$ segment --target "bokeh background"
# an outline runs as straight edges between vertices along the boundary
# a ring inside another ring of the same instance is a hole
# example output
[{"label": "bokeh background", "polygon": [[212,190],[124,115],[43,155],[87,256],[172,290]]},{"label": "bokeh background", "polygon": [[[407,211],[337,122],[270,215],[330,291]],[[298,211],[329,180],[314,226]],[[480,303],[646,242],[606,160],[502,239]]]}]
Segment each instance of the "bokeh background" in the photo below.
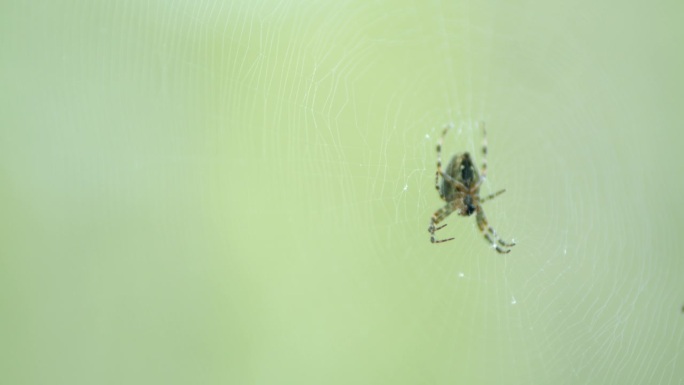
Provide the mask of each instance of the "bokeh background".
[{"label": "bokeh background", "polygon": [[[682,202],[684,51],[680,1],[515,1],[169,1],[3,1],[0,11],[0,384],[684,384],[684,266],[681,250],[684,210]],[[499,255],[482,240],[473,218],[450,217],[440,235],[457,239],[441,245],[429,244],[428,218],[442,203],[434,189],[435,145],[444,124],[455,125],[443,144],[445,157],[462,150],[478,155],[482,137],[477,122],[487,122],[490,172],[482,192],[508,191],[484,206],[490,222],[504,238],[518,242],[509,255]]]}]

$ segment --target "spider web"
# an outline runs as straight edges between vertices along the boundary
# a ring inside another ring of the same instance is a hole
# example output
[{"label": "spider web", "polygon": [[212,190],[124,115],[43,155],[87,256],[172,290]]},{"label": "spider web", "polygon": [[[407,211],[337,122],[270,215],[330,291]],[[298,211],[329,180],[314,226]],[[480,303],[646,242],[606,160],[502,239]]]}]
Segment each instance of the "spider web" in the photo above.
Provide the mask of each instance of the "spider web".
[{"label": "spider web", "polygon": [[[29,128],[0,134],[8,201],[20,203],[6,209],[14,236],[4,238],[2,292],[18,294],[1,300],[17,333],[4,332],[2,383],[33,382],[96,383],[105,376],[115,382],[293,383],[684,384],[684,292],[680,284],[684,266],[677,245],[684,212],[678,196],[683,187],[670,169],[681,163],[680,100],[682,57],[673,57],[681,40],[675,7],[664,4],[641,10],[637,4],[450,2],[300,2],[124,1],[102,6],[85,2],[41,7],[7,6],[5,28],[28,42],[7,45],[6,102],[19,107],[0,119],[3,126]],[[510,254],[499,255],[484,240],[472,217],[449,216],[438,236],[455,240],[434,246],[427,231],[430,215],[443,204],[434,188],[435,146],[444,125],[454,124],[442,147],[445,164],[455,152],[469,151],[481,166],[482,121],[488,132],[488,177],[481,194],[508,191],[483,205],[489,221],[503,239],[517,241]],[[30,114],[36,104],[50,119]]]}]

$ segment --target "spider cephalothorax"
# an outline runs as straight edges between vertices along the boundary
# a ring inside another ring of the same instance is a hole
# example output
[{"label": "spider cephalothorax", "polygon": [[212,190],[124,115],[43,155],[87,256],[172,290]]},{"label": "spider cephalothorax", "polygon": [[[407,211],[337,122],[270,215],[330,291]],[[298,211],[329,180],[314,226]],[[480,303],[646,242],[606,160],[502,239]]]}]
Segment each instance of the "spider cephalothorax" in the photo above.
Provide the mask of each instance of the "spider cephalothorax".
[{"label": "spider cephalothorax", "polygon": [[[475,213],[479,230],[483,233],[486,240],[500,253],[510,253],[510,247],[514,246],[515,242],[506,242],[500,239],[495,231],[488,223],[481,204],[503,193],[506,190],[501,190],[482,199],[479,195],[480,186],[486,177],[487,171],[487,164],[486,159],[487,151],[486,132],[482,123],[483,135],[483,146],[482,151],[483,155],[481,175],[468,152],[460,153],[453,156],[445,170],[442,170],[441,151],[443,140],[451,125],[447,125],[444,130],[437,146],[437,169],[435,181],[435,186],[446,205],[438,210],[432,215],[429,230],[431,243],[439,243],[448,241],[455,238],[435,239],[435,232],[447,225],[434,227],[454,211],[460,216],[469,216]],[[440,186],[439,176],[443,178]]]}]

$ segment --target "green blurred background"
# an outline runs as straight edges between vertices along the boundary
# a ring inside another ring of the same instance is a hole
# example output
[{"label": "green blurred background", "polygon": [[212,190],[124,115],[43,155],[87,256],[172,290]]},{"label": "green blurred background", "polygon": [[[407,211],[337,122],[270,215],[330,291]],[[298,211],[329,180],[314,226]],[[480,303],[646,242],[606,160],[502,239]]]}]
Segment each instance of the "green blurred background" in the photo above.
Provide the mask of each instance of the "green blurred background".
[{"label": "green blurred background", "polygon": [[[102,1],[2,2],[0,11],[0,384],[672,384],[684,382],[684,267],[680,251],[684,214],[681,198],[684,42],[680,2],[412,1],[284,2],[176,1]],[[445,157],[463,149],[479,155],[479,120],[487,123],[490,173],[483,192],[508,191],[485,207],[490,222],[504,238],[519,242],[507,256],[498,255],[482,239],[472,218],[450,217],[441,234],[456,240],[433,246],[426,231],[431,214],[442,205],[434,189],[435,145],[442,125],[455,124],[445,143]]]}]

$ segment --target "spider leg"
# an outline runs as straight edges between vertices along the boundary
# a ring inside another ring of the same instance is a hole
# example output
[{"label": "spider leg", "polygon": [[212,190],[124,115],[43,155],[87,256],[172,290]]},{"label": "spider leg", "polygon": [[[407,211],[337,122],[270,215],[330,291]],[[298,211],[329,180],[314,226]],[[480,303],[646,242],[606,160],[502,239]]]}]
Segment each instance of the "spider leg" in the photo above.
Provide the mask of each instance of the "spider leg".
[{"label": "spider leg", "polygon": [[440,229],[446,227],[446,223],[438,227],[434,227],[438,224],[454,211],[454,209],[451,204],[448,204],[436,211],[432,216],[430,221],[430,225],[428,229],[431,235],[430,240],[433,243],[439,243],[449,241],[455,238],[439,239],[435,239],[435,232]]},{"label": "spider leg", "polygon": [[463,184],[444,172],[442,166],[441,152],[444,139],[448,131],[454,126],[450,123],[445,125],[437,145],[436,147],[437,155],[437,170],[435,176],[435,187],[439,194],[442,199],[446,201],[446,197],[442,193],[440,184],[439,183],[439,176],[441,175],[443,179],[453,186],[457,190],[463,192],[467,192],[468,190]]},{"label": "spider leg", "polygon": [[507,190],[503,189],[497,192],[492,194],[491,194],[486,197],[482,199],[480,199],[480,202],[481,204],[498,196],[502,194]]},{"label": "spider leg", "polygon": [[441,136],[436,147],[437,155],[437,169],[435,177],[435,187],[439,194],[442,200],[446,200],[446,199],[441,190],[439,183],[439,176],[441,175],[445,180],[453,179],[444,173],[442,169],[441,151],[444,139],[448,131],[453,125],[450,123],[444,126]]},{"label": "spider leg", "polygon": [[470,190],[462,183],[454,179],[449,174],[443,173],[442,172],[442,176],[444,180],[448,182],[458,191],[464,193],[468,193]]},{"label": "spider leg", "polygon": [[480,122],[480,126],[482,127],[483,135],[482,159],[481,176],[482,179],[486,178],[487,174],[487,155],[488,149],[487,151],[488,146],[487,141],[486,131],[485,127],[484,122]]},{"label": "spider leg", "polygon": [[476,219],[478,226],[479,230],[481,231],[485,238],[497,252],[502,253],[509,253],[511,249],[508,249],[516,244],[513,242],[506,242],[501,239],[493,228],[489,225],[484,212],[480,205],[478,206]]},{"label": "spider leg", "polygon": [[[437,170],[435,176],[435,187],[442,200],[446,200],[445,196],[443,194],[440,188],[439,181],[439,177],[440,173],[439,170]],[[438,162],[438,164],[438,169],[440,166]]]}]

